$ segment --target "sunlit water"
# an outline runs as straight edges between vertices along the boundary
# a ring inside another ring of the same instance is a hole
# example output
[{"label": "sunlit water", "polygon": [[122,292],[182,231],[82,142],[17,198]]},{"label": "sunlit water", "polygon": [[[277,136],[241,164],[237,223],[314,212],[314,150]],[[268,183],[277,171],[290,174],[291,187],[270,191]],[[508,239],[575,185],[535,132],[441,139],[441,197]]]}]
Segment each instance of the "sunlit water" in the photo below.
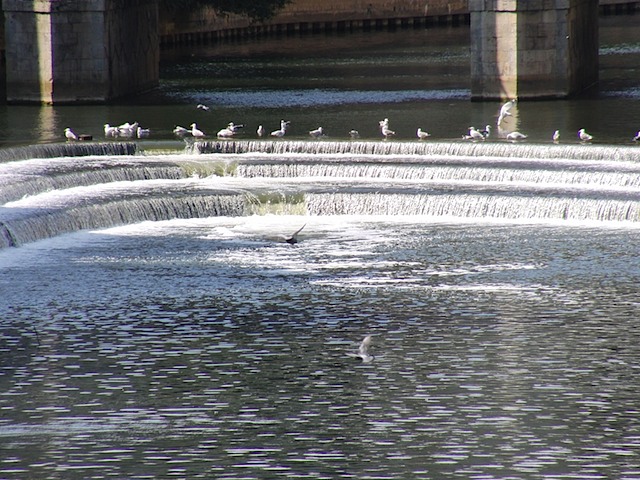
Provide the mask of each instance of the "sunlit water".
[{"label": "sunlit water", "polygon": [[[103,123],[139,120],[158,132],[133,155],[128,145],[92,146],[94,156],[50,158],[80,151],[57,145],[1,152],[0,173],[0,479],[197,478],[262,479],[640,479],[640,291],[640,152],[629,141],[638,113],[636,76],[639,52],[635,17],[625,17],[621,34],[613,18],[603,36],[603,90],[592,99],[521,104],[517,122],[535,138],[518,146],[500,140],[476,146],[457,139],[469,124],[480,125],[497,113],[495,104],[470,104],[463,76],[430,77],[427,92],[414,84],[421,75],[371,78],[372,72],[392,72],[370,59],[377,55],[393,65],[389,39],[400,32],[354,37],[372,48],[370,55],[349,57],[348,37],[324,37],[346,60],[308,60],[288,41],[284,58],[276,61],[268,50],[247,64],[238,45],[213,79],[208,62],[170,58],[159,97],[168,104],[44,109],[6,106],[6,144],[51,143],[72,119],[98,136]],[[198,114],[205,126],[292,118],[291,142],[255,142],[247,132],[238,143],[202,143],[201,150],[227,153],[159,153],[153,149],[183,149],[171,136],[172,122],[189,124]],[[424,49],[443,53],[426,68],[454,71],[467,62],[463,29],[429,31],[425,39],[410,31],[401,58],[423,58]],[[569,131],[592,119],[602,145],[550,144],[546,139],[551,117]],[[338,133],[362,124],[363,142],[308,141],[305,130],[319,121]],[[425,145],[411,138],[418,119],[432,120],[443,137]],[[375,130],[382,114],[398,125],[400,139],[383,143]],[[362,338],[373,335],[370,364],[353,357]],[[261,104],[263,88],[286,100],[278,108]],[[220,111],[208,114],[194,109],[198,101],[218,102]],[[292,75],[291,61],[304,73],[313,65],[320,80]],[[284,240],[303,225],[296,245]],[[242,90],[222,87],[232,76]],[[269,74],[281,60],[283,76]],[[287,78],[286,96],[275,87]],[[359,101],[364,90],[371,101]]]}]

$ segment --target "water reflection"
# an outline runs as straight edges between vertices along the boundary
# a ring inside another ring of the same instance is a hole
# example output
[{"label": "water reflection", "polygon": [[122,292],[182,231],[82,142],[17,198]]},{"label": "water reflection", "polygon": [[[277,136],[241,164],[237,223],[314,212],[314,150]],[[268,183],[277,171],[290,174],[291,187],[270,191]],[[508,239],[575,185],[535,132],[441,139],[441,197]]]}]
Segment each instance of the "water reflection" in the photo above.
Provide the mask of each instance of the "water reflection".
[{"label": "water reflection", "polygon": [[[417,222],[385,223],[375,219],[313,219],[296,246],[272,242],[273,231],[289,231],[300,219],[291,217],[226,218],[146,224],[34,244],[0,254],[3,347],[0,351],[3,366],[0,431],[5,453],[0,465],[2,477],[88,478],[126,477],[243,478],[632,478],[640,473],[638,456],[640,422],[634,393],[639,385],[637,324],[637,236],[634,231],[512,225],[454,225]],[[374,335],[374,362],[365,365],[348,356],[367,332]]]}]

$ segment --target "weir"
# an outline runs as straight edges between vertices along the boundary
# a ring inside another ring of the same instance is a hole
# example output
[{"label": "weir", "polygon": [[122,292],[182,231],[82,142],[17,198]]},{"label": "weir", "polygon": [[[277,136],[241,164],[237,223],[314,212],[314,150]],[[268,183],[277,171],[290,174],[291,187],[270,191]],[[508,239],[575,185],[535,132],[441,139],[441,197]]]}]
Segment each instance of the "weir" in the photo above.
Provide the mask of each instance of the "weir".
[{"label": "weir", "polygon": [[[82,229],[96,229],[137,222],[189,218],[275,214],[304,215],[399,215],[483,220],[587,222],[640,226],[640,149],[589,145],[523,145],[504,143],[345,142],[275,141],[238,141],[198,142],[188,153],[172,155],[114,155],[44,159],[8,160],[0,164],[1,205],[0,210],[0,248],[15,246]],[[114,151],[123,147],[113,143]]]}]

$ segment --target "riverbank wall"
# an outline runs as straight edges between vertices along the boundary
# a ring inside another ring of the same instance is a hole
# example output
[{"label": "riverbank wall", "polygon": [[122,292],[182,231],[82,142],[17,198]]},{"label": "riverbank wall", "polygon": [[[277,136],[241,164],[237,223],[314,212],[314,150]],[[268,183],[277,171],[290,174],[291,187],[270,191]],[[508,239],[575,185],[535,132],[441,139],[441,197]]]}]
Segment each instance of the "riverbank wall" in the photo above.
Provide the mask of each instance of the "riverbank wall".
[{"label": "riverbank wall", "polygon": [[[256,22],[242,15],[219,14],[212,9],[207,8],[189,13],[185,13],[171,18],[161,15],[160,20],[160,44],[164,47],[175,45],[204,43],[221,40],[248,38],[276,34],[315,33],[375,29],[388,29],[437,25],[457,25],[469,23],[469,0],[326,0],[322,2],[315,0],[294,0],[272,18],[263,22]],[[640,0],[599,0],[600,13],[605,15],[612,14],[626,14],[640,12]]]}]

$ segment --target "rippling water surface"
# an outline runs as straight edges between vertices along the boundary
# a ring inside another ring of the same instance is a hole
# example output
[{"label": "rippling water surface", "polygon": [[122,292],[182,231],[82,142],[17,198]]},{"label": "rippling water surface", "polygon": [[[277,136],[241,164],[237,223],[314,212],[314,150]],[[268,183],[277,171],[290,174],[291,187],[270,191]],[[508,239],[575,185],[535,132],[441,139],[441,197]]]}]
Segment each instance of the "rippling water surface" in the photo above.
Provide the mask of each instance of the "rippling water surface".
[{"label": "rippling water surface", "polygon": [[[279,237],[300,227],[297,216],[267,216],[146,223],[96,232],[79,233],[0,252],[2,358],[0,435],[3,445],[0,475],[4,478],[584,478],[636,478],[640,477],[640,413],[637,394],[640,384],[638,322],[639,244],[637,230],[570,226],[439,222],[429,218],[333,217],[309,219],[297,245],[289,245]],[[374,361],[364,365],[350,357],[365,334],[372,334]]]},{"label": "rippling water surface", "polygon": [[[407,150],[416,147],[415,127],[428,128],[442,148],[460,149],[466,127],[494,122],[499,104],[469,102],[468,28],[268,39],[256,46],[240,42],[165,52],[161,89],[153,95],[125,104],[90,107],[0,107],[1,145],[56,142],[66,126],[101,138],[103,124],[138,120],[153,132],[139,150],[166,148],[174,153],[37,160],[3,157],[0,173],[0,386],[0,479],[272,479],[640,479],[640,269],[637,206],[637,159],[630,143],[640,117],[638,75],[640,39],[635,16],[602,19],[600,89],[589,97],[557,102],[521,102],[515,124],[531,136],[528,146],[485,142],[483,152],[500,149],[502,157],[406,154],[394,160],[389,155],[335,152],[323,162],[319,154],[273,155],[183,155],[171,129],[195,121],[210,133],[232,121],[248,125],[241,139],[250,140],[259,122],[275,129],[282,118],[290,119],[292,146],[310,145],[307,131],[322,124],[333,141],[358,128],[366,144],[381,145],[377,121],[388,116]],[[237,193],[218,214],[239,215],[138,223],[164,207],[174,216],[197,217],[219,193]],[[406,214],[451,198],[453,216],[414,216]],[[365,335],[372,335],[373,362],[363,364],[352,357]],[[602,145],[573,147],[575,131],[585,126]],[[59,235],[75,229],[122,223],[133,217],[131,225]],[[555,127],[567,132],[558,148],[546,145]],[[554,205],[562,214],[538,212],[537,204]],[[283,240],[304,225],[296,245]],[[609,199],[628,214],[611,216]],[[214,107],[208,114],[194,108],[201,101]],[[574,203],[588,206],[585,217],[574,211]],[[533,203],[536,220],[523,220]],[[232,172],[243,178],[215,177]]]}]

